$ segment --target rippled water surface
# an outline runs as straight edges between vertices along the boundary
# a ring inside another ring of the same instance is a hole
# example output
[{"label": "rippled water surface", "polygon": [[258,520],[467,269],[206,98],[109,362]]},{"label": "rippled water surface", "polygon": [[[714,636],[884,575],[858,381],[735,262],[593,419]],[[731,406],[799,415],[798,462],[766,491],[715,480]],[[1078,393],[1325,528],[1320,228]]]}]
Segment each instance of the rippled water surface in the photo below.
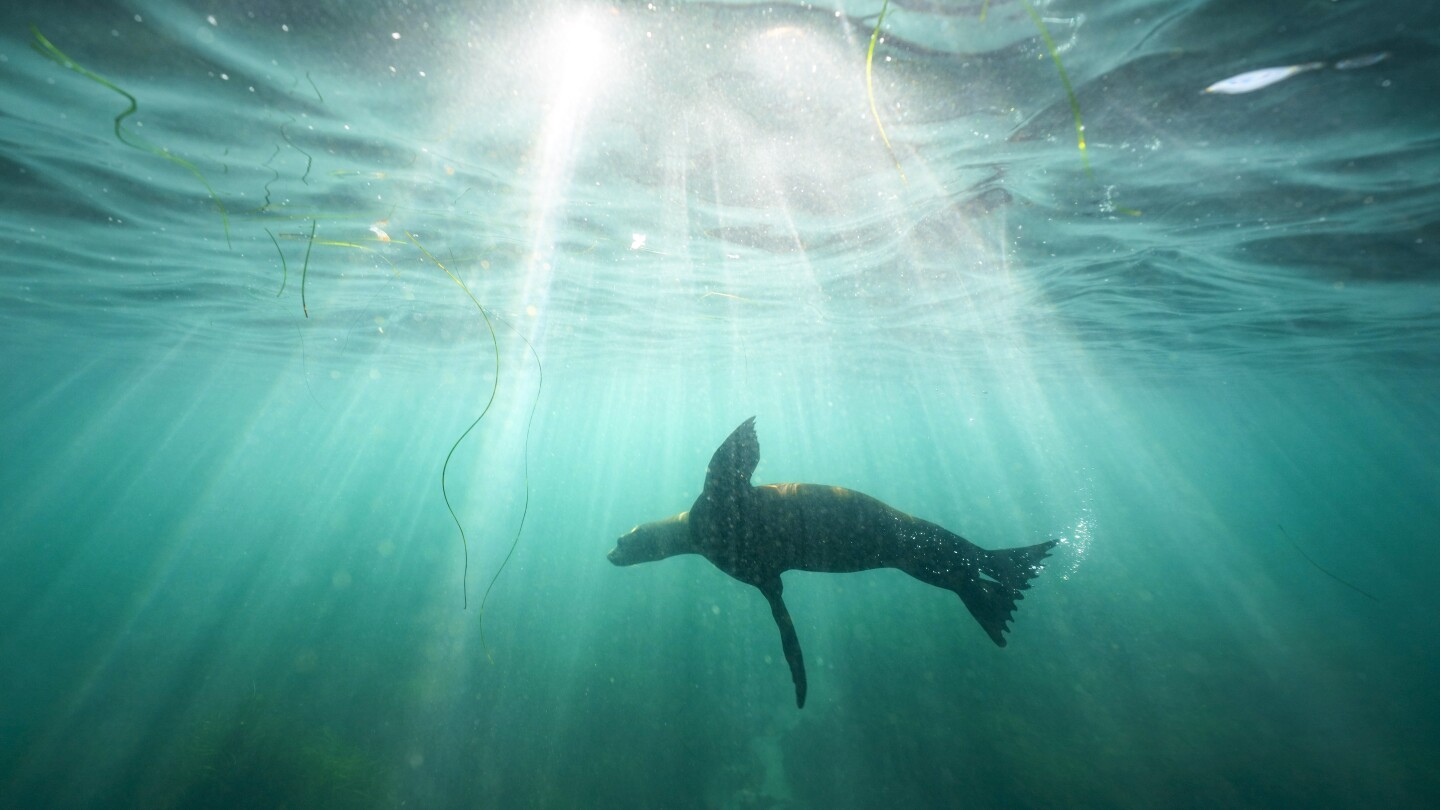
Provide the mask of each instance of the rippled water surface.
[{"label": "rippled water surface", "polygon": [[[1436,574],[1440,574],[1440,8],[1431,3],[967,0],[817,3],[64,2],[0,7],[0,696],[0,806],[323,807],[1427,806],[1440,800]],[[623,531],[690,506],[718,442],[754,414],[762,450],[756,482],[813,481],[855,488],[994,548],[1066,539],[1019,608],[1007,648],[995,648],[952,595],[893,571],[785,574],[786,596],[810,666],[810,702],[798,711],[765,599],[693,555],[618,570],[604,556]]]}]

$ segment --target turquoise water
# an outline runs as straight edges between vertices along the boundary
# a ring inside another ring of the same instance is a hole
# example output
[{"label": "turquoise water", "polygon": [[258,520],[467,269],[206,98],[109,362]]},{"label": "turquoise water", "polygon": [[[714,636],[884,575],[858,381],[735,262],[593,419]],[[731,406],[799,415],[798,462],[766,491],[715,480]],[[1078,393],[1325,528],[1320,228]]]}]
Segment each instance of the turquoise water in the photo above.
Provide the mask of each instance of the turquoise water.
[{"label": "turquoise water", "polygon": [[[866,56],[881,4],[414,3],[64,3],[0,8],[0,342],[0,807],[1419,807],[1439,802],[1440,540],[1440,11],[1431,3],[1036,2],[1075,103],[1024,1],[890,3],[866,87]],[[995,549],[1066,538],[1018,610],[1007,648],[995,647],[952,595],[895,571],[785,575],[786,598],[808,658],[809,702],[799,711],[765,599],[696,556],[615,569],[604,555],[631,526],[689,508],[717,443],[754,414],[762,450],[756,482],[811,481],[855,488]],[[1246,71],[1308,66],[1244,94],[1202,91]]]}]

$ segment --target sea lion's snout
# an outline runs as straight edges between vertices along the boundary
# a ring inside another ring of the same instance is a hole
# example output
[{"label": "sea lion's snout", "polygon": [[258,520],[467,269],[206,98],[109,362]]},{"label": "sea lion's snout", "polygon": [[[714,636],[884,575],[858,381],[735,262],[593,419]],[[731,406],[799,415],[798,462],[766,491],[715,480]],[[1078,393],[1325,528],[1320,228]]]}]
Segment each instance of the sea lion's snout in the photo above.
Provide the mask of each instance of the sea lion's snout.
[{"label": "sea lion's snout", "polygon": [[636,558],[635,550],[636,540],[640,527],[636,527],[618,539],[614,548],[608,553],[607,558],[611,563],[617,566],[626,566],[642,561]]},{"label": "sea lion's snout", "polygon": [[638,526],[618,539],[615,547],[606,556],[613,565],[625,566],[662,559],[676,554],[692,552],[687,520],[688,512],[666,519]]}]

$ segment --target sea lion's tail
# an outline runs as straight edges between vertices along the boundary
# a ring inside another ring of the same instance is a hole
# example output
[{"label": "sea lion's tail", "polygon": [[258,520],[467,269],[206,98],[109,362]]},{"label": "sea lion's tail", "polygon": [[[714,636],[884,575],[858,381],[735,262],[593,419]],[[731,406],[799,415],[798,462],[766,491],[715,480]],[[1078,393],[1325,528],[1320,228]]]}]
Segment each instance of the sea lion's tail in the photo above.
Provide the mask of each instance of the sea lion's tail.
[{"label": "sea lion's tail", "polygon": [[1016,608],[1016,602],[1023,599],[1022,590],[1029,588],[1029,581],[1037,575],[1043,566],[1041,562],[1059,541],[1051,541],[1022,548],[985,551],[985,557],[978,568],[996,581],[973,578],[962,581],[953,588],[967,608],[995,643],[1002,647],[1006,645],[1005,633]]},{"label": "sea lion's tail", "polygon": [[979,566],[982,572],[1008,587],[1023,590],[1029,588],[1029,581],[1037,575],[1043,567],[1042,561],[1060,541],[1051,540],[1046,542],[1026,547],[988,551]]}]

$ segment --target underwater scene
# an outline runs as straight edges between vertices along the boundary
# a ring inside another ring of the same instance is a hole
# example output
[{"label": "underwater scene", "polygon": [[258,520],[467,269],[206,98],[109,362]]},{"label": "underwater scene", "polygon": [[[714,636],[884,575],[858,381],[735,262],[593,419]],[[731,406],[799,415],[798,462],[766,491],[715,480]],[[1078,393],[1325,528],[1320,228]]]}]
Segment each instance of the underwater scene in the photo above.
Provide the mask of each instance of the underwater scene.
[{"label": "underwater scene", "polygon": [[1440,807],[1440,3],[1184,0],[825,0],[814,1],[60,0],[0,4],[0,808],[871,808]]}]

